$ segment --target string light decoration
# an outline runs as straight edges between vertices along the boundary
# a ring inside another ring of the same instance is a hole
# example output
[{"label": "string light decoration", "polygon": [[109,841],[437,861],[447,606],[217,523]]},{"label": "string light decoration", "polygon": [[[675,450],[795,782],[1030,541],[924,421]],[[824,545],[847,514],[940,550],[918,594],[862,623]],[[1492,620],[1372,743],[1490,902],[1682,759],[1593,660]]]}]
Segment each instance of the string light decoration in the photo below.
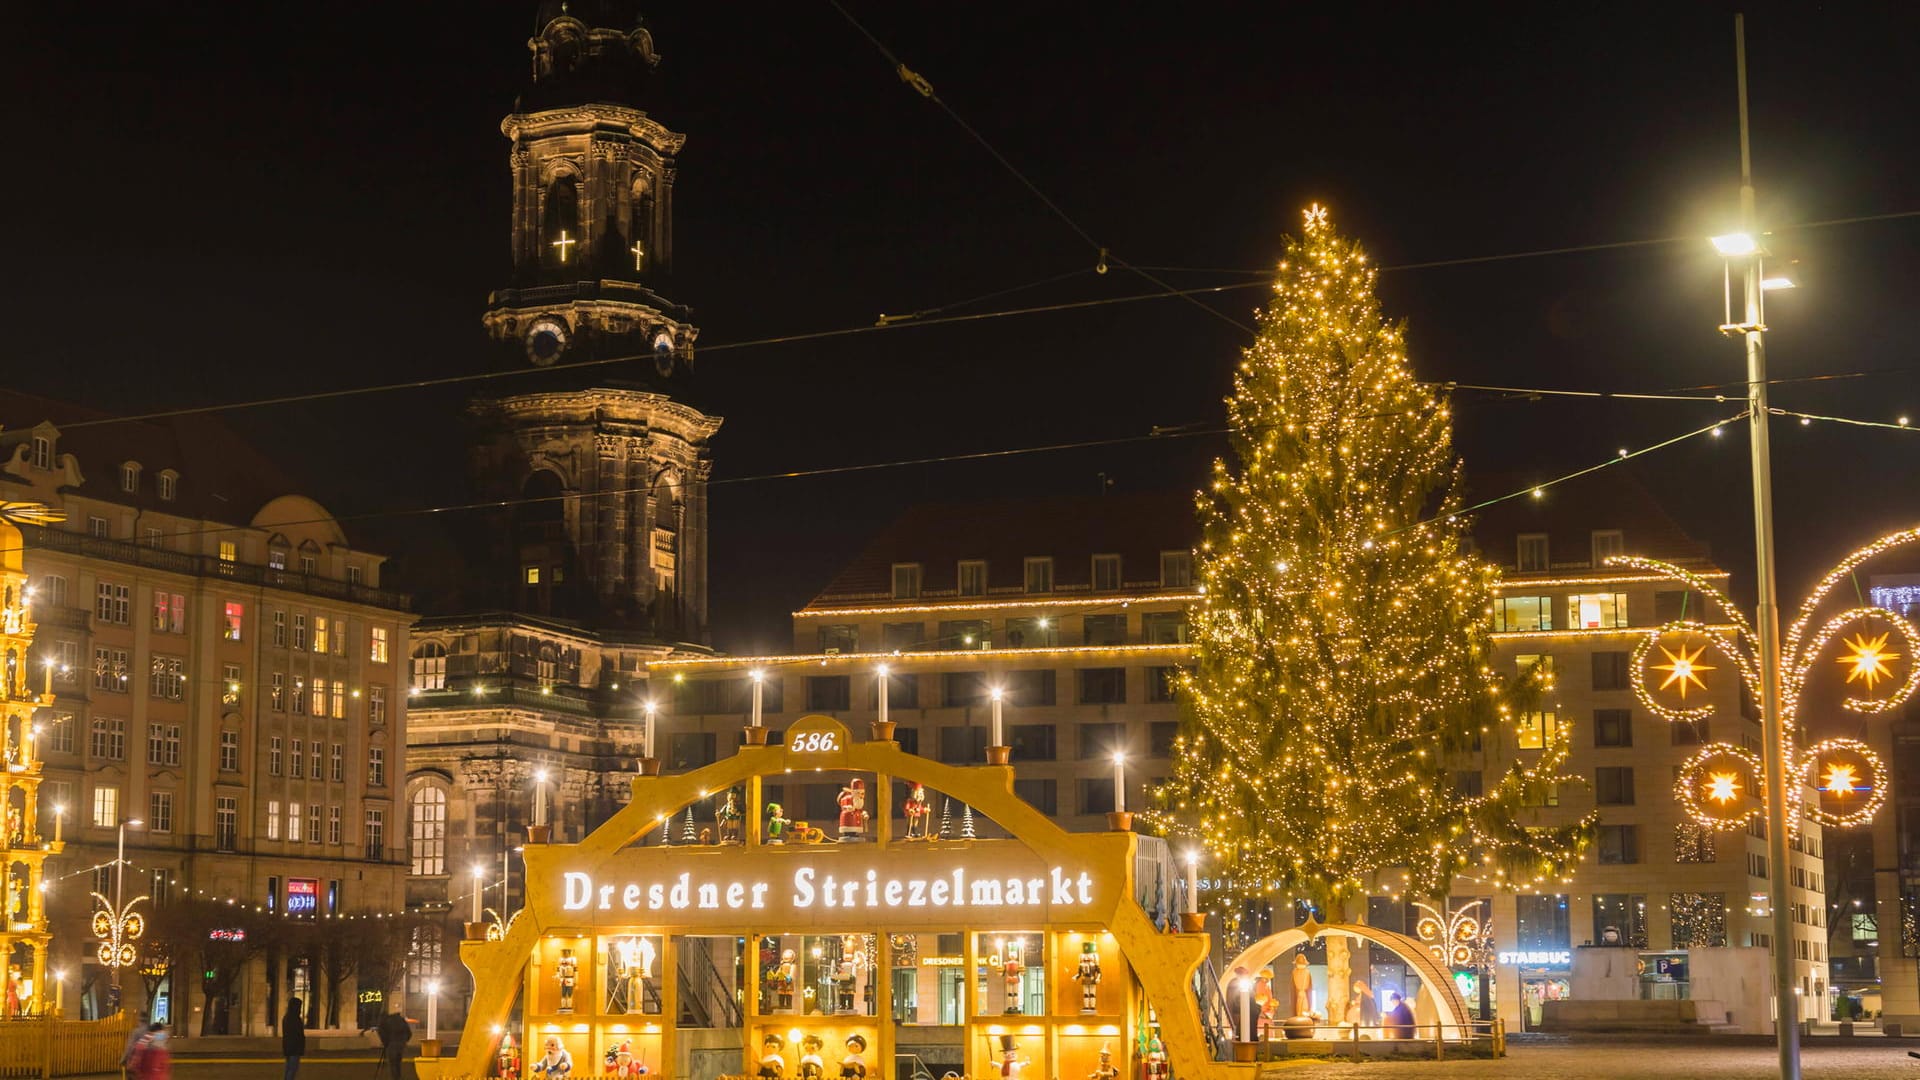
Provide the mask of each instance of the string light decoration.
[{"label": "string light decoration", "polygon": [[98,905],[93,913],[92,926],[94,936],[99,939],[96,954],[101,964],[111,968],[132,967],[139,953],[135,943],[144,934],[144,917],[132,908],[149,897],[141,896],[130,899],[121,907],[116,907],[106,896],[94,891],[92,896]]},{"label": "string light decoration", "polygon": [[1479,970],[1490,939],[1490,920],[1483,922],[1478,913],[1482,901],[1474,901],[1460,908],[1444,912],[1417,900],[1413,905],[1425,914],[1416,922],[1416,934],[1436,959],[1455,968]]},{"label": "string light decoration", "polygon": [[[1789,785],[1789,827],[1797,829],[1807,788],[1817,793],[1803,816],[1827,827],[1845,828],[1868,824],[1886,800],[1886,770],[1879,756],[1859,739],[1832,738],[1800,750],[1797,741],[1807,722],[1801,712],[1811,678],[1830,663],[1843,669],[1840,706],[1865,716],[1887,713],[1908,701],[1920,687],[1920,628],[1883,607],[1850,607],[1814,626],[1835,590],[1868,560],[1920,540],[1920,528],[1886,535],[1844,558],[1811,590],[1782,639],[1779,707],[1782,723],[1781,759],[1800,783]],[[1684,697],[1689,684],[1706,693],[1713,668],[1698,663],[1706,643],[1691,651],[1660,645],[1661,639],[1678,635],[1712,644],[1719,655],[1728,656],[1750,695],[1759,698],[1754,632],[1728,596],[1704,577],[1662,561],[1635,556],[1613,556],[1605,561],[1611,567],[1659,573],[1702,593],[1721,609],[1733,625],[1732,634],[1715,634],[1699,622],[1677,621],[1648,633],[1632,653],[1633,690],[1644,707],[1670,721],[1703,720],[1713,712],[1711,704],[1688,706]],[[1705,746],[1682,767],[1676,781],[1676,798],[1696,821],[1715,828],[1736,828],[1763,812],[1765,804],[1753,778],[1761,771],[1755,755],[1724,742]],[[1667,663],[1654,662],[1656,648]]]},{"label": "string light decoration", "polygon": [[1591,837],[1593,816],[1553,825],[1537,809],[1564,777],[1572,725],[1561,723],[1542,749],[1490,779],[1481,796],[1457,793],[1452,770],[1477,741],[1519,722],[1548,677],[1538,670],[1511,679],[1494,671],[1489,617],[1498,570],[1462,550],[1460,464],[1452,449],[1450,403],[1412,375],[1403,326],[1385,319],[1375,292],[1376,266],[1316,208],[1307,211],[1303,237],[1289,240],[1254,342],[1244,352],[1227,405],[1231,458],[1215,462],[1209,487],[1196,498],[1204,539],[1195,557],[1199,599],[1189,614],[1195,664],[1176,678],[1184,721],[1173,750],[1174,776],[1155,792],[1148,826],[1194,841],[1235,874],[1208,895],[1208,907],[1229,919],[1250,899],[1299,898],[1339,923],[1384,872],[1393,871],[1396,892],[1444,897],[1455,877],[1470,868],[1513,890],[1563,881]]}]

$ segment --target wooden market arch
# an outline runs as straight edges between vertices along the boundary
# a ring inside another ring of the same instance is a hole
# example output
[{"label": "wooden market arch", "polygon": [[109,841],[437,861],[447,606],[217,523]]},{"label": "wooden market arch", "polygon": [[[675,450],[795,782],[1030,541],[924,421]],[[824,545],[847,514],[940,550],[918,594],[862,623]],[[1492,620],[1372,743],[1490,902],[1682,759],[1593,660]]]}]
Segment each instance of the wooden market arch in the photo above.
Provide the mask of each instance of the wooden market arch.
[{"label": "wooden market arch", "polygon": [[1243,950],[1228,963],[1219,979],[1219,989],[1225,999],[1230,1000],[1231,984],[1236,971],[1251,972],[1267,967],[1294,949],[1327,935],[1351,937],[1383,946],[1395,954],[1420,976],[1423,989],[1434,1006],[1443,1030],[1466,1031],[1471,1015],[1449,970],[1441,964],[1424,943],[1404,934],[1362,924],[1344,924],[1329,925],[1310,921],[1300,926],[1284,929],[1264,937]]}]

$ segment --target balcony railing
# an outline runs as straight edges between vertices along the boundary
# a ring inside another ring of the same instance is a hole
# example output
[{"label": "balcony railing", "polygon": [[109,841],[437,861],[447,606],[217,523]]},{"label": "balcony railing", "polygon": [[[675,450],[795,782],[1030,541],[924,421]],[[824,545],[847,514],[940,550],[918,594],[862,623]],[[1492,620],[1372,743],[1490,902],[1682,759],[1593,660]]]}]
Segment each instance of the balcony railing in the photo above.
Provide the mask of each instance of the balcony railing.
[{"label": "balcony railing", "polygon": [[32,525],[21,525],[21,529],[27,549],[45,549],[192,576],[218,578],[401,611],[411,610],[409,594],[263,566],[236,562]]}]

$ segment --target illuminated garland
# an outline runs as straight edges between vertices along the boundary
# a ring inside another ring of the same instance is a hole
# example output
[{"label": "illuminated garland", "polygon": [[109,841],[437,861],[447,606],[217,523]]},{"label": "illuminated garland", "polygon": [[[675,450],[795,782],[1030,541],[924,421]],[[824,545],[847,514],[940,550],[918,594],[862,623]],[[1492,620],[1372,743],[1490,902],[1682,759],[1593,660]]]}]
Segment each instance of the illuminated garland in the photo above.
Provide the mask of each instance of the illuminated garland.
[{"label": "illuminated garland", "polygon": [[[1888,661],[1905,659],[1906,676],[1890,696],[1860,698],[1849,696],[1842,698],[1842,707],[1865,714],[1876,714],[1890,711],[1909,699],[1920,686],[1920,665],[1911,661],[1920,651],[1920,633],[1907,621],[1881,608],[1865,607],[1851,609],[1834,617],[1805,645],[1804,654],[1810,659],[1803,665],[1789,666],[1783,674],[1783,697],[1789,678],[1793,686],[1793,695],[1797,700],[1814,668],[1813,658],[1824,652],[1826,646],[1844,630],[1857,630],[1856,638],[1844,642],[1852,651],[1837,662],[1851,666],[1846,683],[1850,687],[1857,679],[1866,683],[1869,693],[1881,678],[1890,678]],[[1889,629],[1879,639],[1870,639],[1858,624],[1877,620]],[[1897,635],[1905,645],[1905,653],[1890,652],[1885,648],[1887,636]]]},{"label": "illuminated garland", "polygon": [[1880,757],[1862,741],[1845,738],[1832,738],[1807,748],[1800,767],[1802,783],[1819,794],[1807,811],[1809,816],[1824,826],[1845,828],[1867,824],[1885,802],[1887,773]]},{"label": "illuminated garland", "polygon": [[[1716,711],[1712,704],[1676,707],[1656,699],[1647,674],[1650,670],[1667,670],[1661,689],[1677,684],[1682,702],[1689,684],[1699,686],[1704,694],[1704,685],[1697,673],[1713,669],[1699,662],[1700,653],[1709,646],[1736,666],[1744,679],[1751,679],[1751,661],[1747,654],[1699,621],[1680,620],[1646,632],[1631,654],[1629,668],[1634,677],[1630,681],[1636,698],[1645,709],[1672,722],[1695,722],[1707,719]],[[1681,641],[1674,650],[1661,645],[1662,638],[1690,635],[1705,642],[1691,654],[1686,650],[1691,641]],[[1654,660],[1664,660],[1665,664],[1655,664]]]},{"label": "illuminated garland", "polygon": [[1742,747],[1723,742],[1707,744],[1683,764],[1676,779],[1676,795],[1683,809],[1698,823],[1712,829],[1729,830],[1741,828],[1761,815],[1764,805],[1757,778],[1762,775],[1762,764],[1756,755]]}]

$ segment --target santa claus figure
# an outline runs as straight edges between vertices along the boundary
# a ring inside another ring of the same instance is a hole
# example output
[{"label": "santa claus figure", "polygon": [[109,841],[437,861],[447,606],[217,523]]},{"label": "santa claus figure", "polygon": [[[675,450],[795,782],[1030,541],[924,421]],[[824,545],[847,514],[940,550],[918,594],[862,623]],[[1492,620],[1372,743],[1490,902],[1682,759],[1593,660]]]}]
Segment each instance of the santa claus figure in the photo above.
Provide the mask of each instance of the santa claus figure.
[{"label": "santa claus figure", "polygon": [[851,842],[863,840],[867,821],[865,784],[864,780],[856,778],[840,791],[837,802],[840,808],[838,827],[838,838],[840,842]]}]

